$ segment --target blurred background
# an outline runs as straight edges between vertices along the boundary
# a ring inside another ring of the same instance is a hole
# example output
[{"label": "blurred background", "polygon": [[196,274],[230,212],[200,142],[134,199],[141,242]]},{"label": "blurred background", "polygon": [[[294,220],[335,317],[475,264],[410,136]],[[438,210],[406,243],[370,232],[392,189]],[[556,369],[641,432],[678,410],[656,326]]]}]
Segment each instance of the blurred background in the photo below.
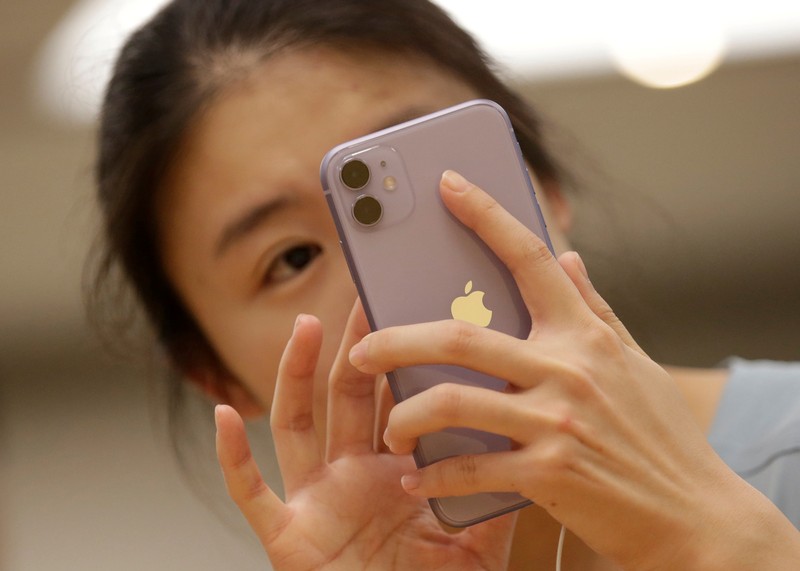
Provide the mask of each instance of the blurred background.
[{"label": "blurred background", "polygon": [[[800,159],[800,10],[792,2],[690,3],[610,3],[566,2],[553,6],[496,1],[488,15],[485,2],[441,2],[485,41],[513,81],[545,115],[552,144],[574,175],[575,245],[582,251],[594,281],[653,357],[670,364],[713,366],[730,356],[800,360],[797,326],[800,322]],[[178,469],[166,437],[158,369],[147,358],[147,342],[131,347],[128,355],[111,355],[87,325],[81,298],[84,263],[98,228],[92,189],[95,102],[121,34],[146,17],[159,2],[32,0],[0,3],[0,408],[0,569],[17,571],[113,569],[264,569],[266,564],[257,544],[226,500],[213,460],[213,430],[207,410],[196,403],[195,448],[186,478]],[[266,425],[252,427],[269,479],[277,484]]]}]

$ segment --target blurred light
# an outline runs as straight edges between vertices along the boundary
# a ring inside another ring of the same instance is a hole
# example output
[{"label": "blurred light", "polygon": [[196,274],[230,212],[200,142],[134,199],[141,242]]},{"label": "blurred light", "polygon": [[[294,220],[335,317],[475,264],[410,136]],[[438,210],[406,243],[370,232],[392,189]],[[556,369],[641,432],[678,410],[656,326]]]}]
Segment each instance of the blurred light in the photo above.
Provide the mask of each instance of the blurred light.
[{"label": "blurred light", "polygon": [[86,123],[94,120],[100,107],[105,88],[109,80],[113,64],[124,41],[128,35],[158,11],[168,0],[81,0],[72,9],[48,38],[41,51],[35,77],[35,97],[47,113],[67,122]]},{"label": "blurred light", "polygon": [[606,38],[614,63],[623,74],[636,81],[650,87],[661,88],[671,88],[685,85],[699,80],[711,73],[722,61],[726,45],[722,22],[722,7],[712,2],[701,3],[694,0],[674,0],[662,3],[652,2],[628,2],[618,0],[607,5],[609,9],[606,21]]},{"label": "blurred light", "polygon": [[[720,0],[611,0],[602,3],[595,0],[572,0],[527,2],[509,0],[433,0],[446,10],[464,27],[474,33],[492,55],[514,76],[520,76],[528,80],[608,74],[624,70],[625,75],[634,76],[632,70],[653,67],[674,67],[673,75],[691,76],[690,69],[713,68],[723,60],[740,60],[800,52],[800,0],[757,0],[725,2]],[[645,62],[633,63],[640,51],[645,49],[651,54]]]},{"label": "blurred light", "polygon": [[[650,86],[674,86],[698,79],[725,60],[750,58],[785,53],[800,53],[800,0],[766,0],[724,3],[720,0],[638,0],[608,0],[572,0],[528,2],[517,0],[435,0],[479,40],[512,79],[531,80],[622,73]],[[50,113],[72,122],[94,121],[113,63],[125,37],[158,10],[168,0],[81,0],[58,26],[42,49],[36,76],[36,97]]]},{"label": "blurred light", "polygon": [[609,71],[608,57],[597,23],[604,11],[604,3],[593,0],[554,0],[542,1],[498,0],[432,0],[444,9],[463,27],[474,34],[488,52],[505,67],[507,72],[516,76],[539,77],[584,75],[598,69]]}]

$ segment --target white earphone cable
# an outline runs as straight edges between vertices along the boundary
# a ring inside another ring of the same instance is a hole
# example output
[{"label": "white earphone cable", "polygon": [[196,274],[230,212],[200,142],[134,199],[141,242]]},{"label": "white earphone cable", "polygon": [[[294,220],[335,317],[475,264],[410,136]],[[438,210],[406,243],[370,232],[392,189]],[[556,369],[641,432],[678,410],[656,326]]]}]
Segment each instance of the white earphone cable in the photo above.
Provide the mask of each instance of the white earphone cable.
[{"label": "white earphone cable", "polygon": [[566,528],[562,525],[559,538],[557,551],[556,564],[556,571],[561,571],[561,567],[563,550],[566,532]]}]

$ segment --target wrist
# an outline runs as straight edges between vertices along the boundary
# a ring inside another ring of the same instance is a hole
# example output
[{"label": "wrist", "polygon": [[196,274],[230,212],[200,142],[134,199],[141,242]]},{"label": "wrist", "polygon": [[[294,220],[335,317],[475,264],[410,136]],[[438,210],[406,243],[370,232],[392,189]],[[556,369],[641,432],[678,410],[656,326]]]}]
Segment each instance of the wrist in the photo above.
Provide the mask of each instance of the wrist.
[{"label": "wrist", "polygon": [[800,568],[800,533],[776,506],[771,503],[766,497],[732,472],[728,472],[704,504],[704,514],[698,520],[695,529],[683,548],[676,554],[677,558],[664,568],[692,571],[751,571],[763,569],[773,571],[795,571]]}]

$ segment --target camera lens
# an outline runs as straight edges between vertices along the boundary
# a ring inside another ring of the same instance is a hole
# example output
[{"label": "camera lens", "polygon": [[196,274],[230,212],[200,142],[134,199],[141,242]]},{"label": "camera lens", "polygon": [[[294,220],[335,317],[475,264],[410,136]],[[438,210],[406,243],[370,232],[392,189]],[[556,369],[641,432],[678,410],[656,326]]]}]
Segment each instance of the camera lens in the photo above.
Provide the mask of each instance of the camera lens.
[{"label": "camera lens", "polygon": [[342,167],[340,175],[343,183],[352,190],[358,190],[364,188],[370,180],[370,171],[366,164],[358,159],[348,161]]},{"label": "camera lens", "polygon": [[372,226],[378,223],[382,217],[383,211],[381,203],[375,198],[369,195],[363,195],[358,198],[353,206],[353,216],[357,222],[365,226]]}]

